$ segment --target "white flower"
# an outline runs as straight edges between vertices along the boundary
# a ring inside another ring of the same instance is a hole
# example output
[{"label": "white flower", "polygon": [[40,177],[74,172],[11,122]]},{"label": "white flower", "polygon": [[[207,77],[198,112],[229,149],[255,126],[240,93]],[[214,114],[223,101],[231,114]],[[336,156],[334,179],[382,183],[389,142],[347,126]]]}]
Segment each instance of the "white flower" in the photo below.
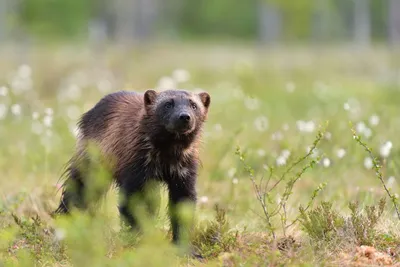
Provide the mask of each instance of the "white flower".
[{"label": "white flower", "polygon": [[287,92],[291,93],[294,92],[295,88],[296,90],[296,86],[293,82],[290,82],[286,83],[286,88]]},{"label": "white flower", "polygon": [[282,166],[286,164],[286,158],[282,156],[280,156],[276,159],[276,163],[278,166]]},{"label": "white flower", "polygon": [[232,169],[229,169],[228,173],[228,177],[232,178],[235,174],[236,173],[236,169],[234,168],[230,168]]},{"label": "white flower", "polygon": [[[319,152],[318,148],[314,148],[314,149],[310,156],[313,158],[317,158],[319,154]],[[309,153],[310,153],[312,147],[310,146],[309,145],[306,149],[306,152]]]},{"label": "white flower", "polygon": [[52,125],[53,117],[51,115],[47,115],[43,118],[43,122],[44,126],[49,127],[53,126]]},{"label": "white flower", "polygon": [[379,116],[375,114],[373,115],[369,118],[369,122],[371,126],[377,126],[379,124],[380,120]]},{"label": "white flower", "polygon": [[312,121],[307,121],[297,120],[296,123],[298,130],[302,132],[306,132],[310,133],[314,131],[315,129],[315,123]]},{"label": "white flower", "polygon": [[261,149],[258,149],[257,152],[257,154],[261,157],[265,156],[266,154],[265,150]]},{"label": "white flower", "polygon": [[364,133],[364,130],[367,128],[364,122],[358,122],[356,125],[356,131],[359,133]]},{"label": "white flower", "polygon": [[0,120],[4,119],[6,117],[8,109],[6,105],[4,104],[0,104]]},{"label": "white flower", "polygon": [[190,75],[188,71],[183,69],[177,69],[173,71],[172,76],[175,81],[179,83],[187,82],[190,78]]},{"label": "white flower", "polygon": [[7,96],[8,92],[8,88],[4,86],[3,86],[1,87],[0,88],[0,96]]},{"label": "white flower", "polygon": [[392,146],[392,142],[390,141],[385,142],[382,146],[381,144],[380,151],[380,155],[385,158],[387,158],[389,156]]},{"label": "white flower", "polygon": [[32,114],[32,118],[33,120],[37,120],[39,117],[40,116],[38,112],[33,112]]},{"label": "white flower", "polygon": [[158,88],[161,89],[171,89],[176,88],[176,84],[173,78],[165,76],[161,78],[158,83]]},{"label": "white flower", "polygon": [[350,107],[349,103],[346,102],[346,104],[345,102],[343,106],[344,110],[348,111],[349,109],[350,111]]},{"label": "white flower", "polygon": [[328,167],[329,167],[331,162],[330,161],[328,158],[324,158],[322,164],[323,162],[323,166],[327,168]]},{"label": "white flower", "polygon": [[289,150],[285,149],[283,151],[282,149],[281,155],[285,158],[287,159],[290,155],[291,153]]},{"label": "white flower", "polygon": [[50,116],[53,115],[53,109],[51,108],[46,108],[44,112],[45,114]]},{"label": "white flower", "polygon": [[255,128],[259,131],[263,132],[267,130],[269,125],[268,119],[266,117],[262,116],[258,117],[257,117],[254,122]]},{"label": "white flower", "polygon": [[11,106],[11,111],[13,115],[17,116],[21,115],[22,109],[20,105],[19,104],[15,104]]},{"label": "white flower", "polygon": [[259,100],[257,98],[245,97],[244,102],[246,108],[250,110],[255,110],[259,108]]},{"label": "white flower", "polygon": [[278,141],[283,139],[283,135],[280,131],[276,131],[278,132],[273,133],[271,137],[272,140],[274,140]]},{"label": "white flower", "polygon": [[372,135],[372,130],[369,128],[367,126],[364,122],[358,122],[356,125],[356,130],[359,134],[363,134],[366,138],[370,138]]},{"label": "white flower", "polygon": [[221,132],[222,130],[222,125],[220,124],[215,124],[214,126],[214,130],[217,132]]},{"label": "white flower", "polygon": [[232,181],[233,184],[238,184],[238,179],[237,178],[233,178]]},{"label": "white flower", "polygon": [[202,196],[199,198],[199,202],[202,203],[207,203],[208,201],[208,197],[206,196]]},{"label": "white flower", "polygon": [[284,131],[288,131],[289,130],[289,126],[286,122],[282,127],[282,128]]},{"label": "white flower", "polygon": [[333,135],[329,132],[326,132],[324,135],[325,139],[330,140],[331,140],[332,136]]},{"label": "white flower", "polygon": [[65,229],[64,229],[59,228],[55,229],[55,238],[59,241],[63,240],[66,237],[66,233]]},{"label": "white flower", "polygon": [[388,188],[392,188],[394,184],[396,181],[395,177],[391,176],[390,176],[387,181],[387,186]]},{"label": "white flower", "polygon": [[346,152],[346,150],[342,148],[341,148],[337,150],[336,153],[336,154],[338,158],[343,158],[345,156]]},{"label": "white flower", "polygon": [[373,165],[373,162],[371,158],[369,157],[368,157],[364,159],[364,165],[366,169],[372,169]]},{"label": "white flower", "polygon": [[365,138],[369,139],[372,135],[372,130],[370,128],[366,128],[363,133],[365,137]]},{"label": "white flower", "polygon": [[10,84],[11,83],[12,90],[15,95],[18,95],[22,93],[31,89],[32,87],[32,80],[29,78],[22,78],[18,76],[16,76],[11,80]]},{"label": "white flower", "polygon": [[22,65],[18,68],[18,74],[21,78],[25,79],[30,78],[32,71],[30,66],[26,64]]}]

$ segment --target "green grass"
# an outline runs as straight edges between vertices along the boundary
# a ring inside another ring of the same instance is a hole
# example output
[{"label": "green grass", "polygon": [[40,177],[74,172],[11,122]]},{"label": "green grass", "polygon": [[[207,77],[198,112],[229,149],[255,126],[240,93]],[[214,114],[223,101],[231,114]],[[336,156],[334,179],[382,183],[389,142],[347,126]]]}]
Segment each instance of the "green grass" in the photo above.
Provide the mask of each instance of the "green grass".
[{"label": "green grass", "polygon": [[[197,266],[222,266],[349,264],[368,260],[359,247],[367,244],[384,253],[393,264],[400,261],[400,222],[391,200],[382,185],[382,180],[393,194],[400,194],[400,148],[397,139],[400,128],[400,111],[399,54],[380,47],[367,51],[357,51],[351,48],[315,48],[293,47],[254,50],[250,45],[206,45],[182,44],[140,47],[133,49],[108,47],[98,54],[89,49],[75,46],[34,48],[28,51],[26,61],[29,67],[20,67],[20,58],[11,47],[0,50],[0,86],[8,87],[8,94],[0,96],[0,266],[88,266],[172,266],[193,264]],[[132,237],[121,229],[117,209],[117,189],[111,189],[94,217],[78,213],[70,218],[52,219],[48,214],[56,208],[60,196],[58,180],[63,167],[75,148],[74,126],[79,115],[90,108],[106,93],[121,89],[142,91],[158,86],[159,82],[170,84],[175,69],[185,69],[190,75],[189,80],[174,82],[176,87],[192,90],[202,89],[209,92],[212,100],[208,120],[205,127],[201,157],[203,165],[198,182],[199,201],[196,212],[198,224],[192,236],[193,243],[205,258],[201,261],[184,256],[178,248],[170,245],[166,209],[166,196],[163,190],[160,214],[156,220],[144,219],[147,226],[142,237]],[[377,175],[372,165],[366,169],[364,161],[371,154],[354,138],[350,122],[377,159],[373,164],[378,165],[381,176]],[[387,158],[380,156],[380,149],[389,140],[393,145]],[[387,198],[382,214],[369,207],[379,204],[381,197]],[[8,111],[5,117],[1,116],[3,106]],[[314,143],[317,148],[307,154]],[[346,153],[340,158],[340,149]]]}]

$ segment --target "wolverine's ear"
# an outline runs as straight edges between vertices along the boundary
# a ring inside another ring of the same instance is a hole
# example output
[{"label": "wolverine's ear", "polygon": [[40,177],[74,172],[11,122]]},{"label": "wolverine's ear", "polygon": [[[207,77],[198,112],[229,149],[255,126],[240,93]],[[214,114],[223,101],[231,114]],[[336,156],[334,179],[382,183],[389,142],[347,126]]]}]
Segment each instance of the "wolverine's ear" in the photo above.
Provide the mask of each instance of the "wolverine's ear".
[{"label": "wolverine's ear", "polygon": [[157,96],[157,92],[153,90],[147,90],[144,95],[144,102],[146,106],[148,105],[152,105],[155,101]]},{"label": "wolverine's ear", "polygon": [[201,92],[203,93],[199,93],[199,95],[200,99],[205,107],[206,108],[208,108],[210,104],[211,98],[210,100],[210,95],[206,92]]}]

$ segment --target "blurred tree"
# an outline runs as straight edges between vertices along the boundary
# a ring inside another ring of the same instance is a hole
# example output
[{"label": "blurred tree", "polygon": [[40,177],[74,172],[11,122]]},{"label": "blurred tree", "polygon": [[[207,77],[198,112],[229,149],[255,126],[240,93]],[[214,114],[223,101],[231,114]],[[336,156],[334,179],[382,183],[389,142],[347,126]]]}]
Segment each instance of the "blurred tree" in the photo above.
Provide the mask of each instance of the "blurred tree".
[{"label": "blurred tree", "polygon": [[19,14],[20,21],[25,31],[41,38],[62,37],[66,37],[70,39],[75,37],[82,36],[82,34],[87,33],[87,23],[90,16],[90,9],[92,5],[96,0],[89,0],[85,1],[79,0],[65,0],[61,1],[47,0],[21,0]]},{"label": "blurred tree", "polygon": [[393,45],[399,45],[400,43],[400,1],[398,0],[389,0],[388,11],[389,16],[388,17],[389,38],[390,43]]},{"label": "blurred tree", "polygon": [[36,38],[63,38],[88,37],[93,44],[102,43],[109,38],[121,41],[145,40],[157,34],[176,37],[228,38],[253,39],[258,37],[265,43],[280,40],[292,41],[323,40],[351,40],[364,45],[370,43],[372,38],[383,38],[387,32],[392,42],[399,42],[400,14],[398,10],[399,0],[298,0],[294,1],[272,0],[252,0],[242,1],[220,0],[216,1],[174,0],[167,1],[155,0],[84,0],[0,0],[0,38],[4,39],[9,12],[4,3],[19,4],[18,15],[19,27],[13,27],[17,32],[14,36],[24,32]]},{"label": "blurred tree", "polygon": [[8,7],[7,0],[0,0],[0,42],[4,41],[6,38],[8,31],[7,14]]},{"label": "blurred tree", "polygon": [[314,0],[312,11],[311,32],[312,40],[318,43],[320,42],[322,43],[342,38],[344,29],[343,22],[346,18],[345,13],[338,10],[345,9],[341,2],[329,0]]},{"label": "blurred tree", "polygon": [[270,3],[274,3],[278,5],[281,9],[283,14],[285,26],[284,29],[285,37],[289,40],[297,40],[306,38],[310,37],[311,33],[309,26],[311,24],[314,5],[314,0],[300,0],[292,1],[270,0],[266,0]]},{"label": "blurred tree", "polygon": [[370,8],[370,0],[354,0],[354,40],[357,45],[362,46],[369,46],[371,39],[371,31]]},{"label": "blurred tree", "polygon": [[185,36],[193,37],[196,36],[219,38],[229,37],[244,38],[252,38],[256,37],[258,20],[257,13],[257,0],[237,1],[227,0],[209,1],[187,0],[181,0],[182,4],[181,11],[179,15],[179,31]]},{"label": "blurred tree", "polygon": [[279,39],[281,35],[281,16],[279,6],[276,5],[276,3],[272,3],[265,0],[259,0],[258,3],[259,30],[259,38],[262,43],[276,43]]},{"label": "blurred tree", "polygon": [[154,34],[155,22],[157,18],[158,4],[158,0],[133,0],[129,1],[123,0],[115,0],[113,7],[114,32],[115,39],[125,42],[142,41]]}]

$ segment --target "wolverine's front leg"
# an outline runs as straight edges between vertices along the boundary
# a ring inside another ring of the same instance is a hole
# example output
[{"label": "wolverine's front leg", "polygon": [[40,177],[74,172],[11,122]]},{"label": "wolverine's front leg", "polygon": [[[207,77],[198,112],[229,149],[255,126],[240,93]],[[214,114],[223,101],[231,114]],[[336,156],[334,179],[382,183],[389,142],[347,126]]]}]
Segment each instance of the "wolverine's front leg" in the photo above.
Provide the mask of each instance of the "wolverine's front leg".
[{"label": "wolverine's front leg", "polygon": [[125,222],[135,230],[139,230],[138,219],[137,215],[135,211],[139,203],[144,200],[144,192],[146,177],[144,172],[139,169],[133,168],[132,169],[124,171],[120,178],[121,181],[119,185],[120,189],[120,196],[119,211],[122,218]]},{"label": "wolverine's front leg", "polygon": [[187,175],[183,177],[179,177],[179,180],[172,179],[168,182],[169,196],[169,212],[171,223],[173,238],[173,243],[179,243],[181,240],[182,231],[186,231],[190,230],[182,227],[182,218],[179,213],[180,204],[187,203],[191,205],[195,206],[197,198],[197,195],[195,187],[196,181],[196,175],[194,174],[192,175]]}]

